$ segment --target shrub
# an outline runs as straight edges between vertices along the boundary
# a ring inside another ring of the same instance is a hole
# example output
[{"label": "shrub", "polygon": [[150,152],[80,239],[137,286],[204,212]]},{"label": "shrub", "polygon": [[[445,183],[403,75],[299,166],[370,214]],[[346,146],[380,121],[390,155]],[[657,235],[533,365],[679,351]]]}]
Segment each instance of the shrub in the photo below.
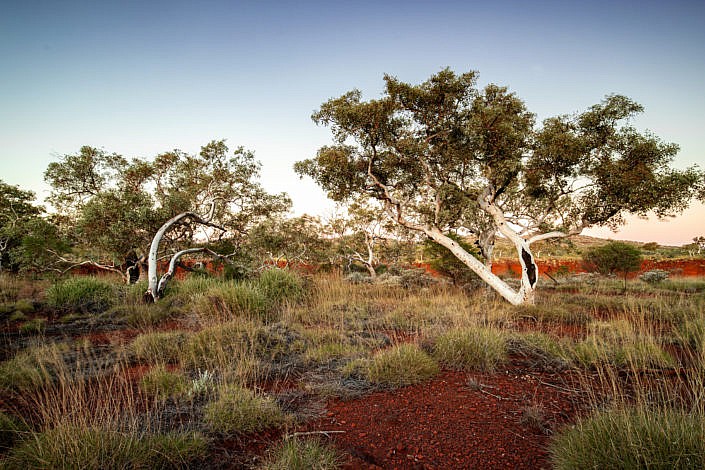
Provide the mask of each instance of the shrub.
[{"label": "shrub", "polygon": [[638,468],[661,469],[686,468],[700,469],[705,467],[705,418],[701,415],[691,415],[681,411],[639,409],[620,409],[598,413],[586,419],[579,420],[577,424],[562,431],[554,439],[550,448],[551,458],[556,469],[602,468]]},{"label": "shrub", "polygon": [[436,375],[439,369],[436,362],[416,345],[412,344],[401,344],[377,353],[365,366],[364,374],[369,381],[376,384],[395,387],[411,385],[425,381]]},{"label": "shrub", "polygon": [[154,396],[160,399],[165,399],[171,397],[175,397],[183,393],[187,388],[187,380],[181,373],[167,371],[165,367],[160,365],[152,369],[141,378],[140,383],[141,389],[150,396]]},{"label": "shrub", "polygon": [[647,271],[640,275],[639,278],[643,281],[649,284],[657,284],[667,279],[670,273],[668,271],[657,269],[653,270]]},{"label": "shrub", "polygon": [[446,366],[454,369],[465,370],[477,370],[490,371],[495,369],[497,365],[506,360],[507,352],[507,343],[504,335],[496,329],[482,327],[470,328],[450,330],[436,338],[433,348],[433,357]]},{"label": "shrub", "polygon": [[158,468],[162,469],[187,468],[196,460],[204,457],[206,448],[205,440],[196,434],[175,434],[148,435],[142,438],[132,433],[125,433],[108,430],[61,425],[53,429],[36,434],[25,440],[9,454],[4,463],[5,468],[23,470],[30,468],[71,468],[92,469],[121,468]]},{"label": "shrub", "polygon": [[269,451],[265,460],[261,466],[261,470],[326,470],[339,468],[341,461],[341,457],[335,448],[322,442],[318,439],[300,439],[296,437],[284,438],[281,443]]},{"label": "shrub", "polygon": [[224,434],[236,434],[257,432],[282,425],[285,421],[285,416],[276,402],[270,397],[256,395],[253,391],[237,386],[230,386],[222,389],[218,400],[207,405],[204,411],[205,420],[214,431]]},{"label": "shrub", "polygon": [[51,307],[61,311],[78,311],[86,313],[98,313],[106,310],[116,302],[116,291],[113,285],[107,282],[91,277],[74,277],[54,285],[49,288],[46,293],[46,298],[47,304]]},{"label": "shrub", "polygon": [[596,271],[602,274],[622,274],[624,281],[624,288],[626,291],[626,282],[628,274],[639,270],[641,266],[642,256],[640,250],[632,245],[621,242],[610,242],[605,245],[589,249],[583,256],[583,262],[589,271]]},{"label": "shrub", "polygon": [[176,331],[170,332],[159,332],[147,333],[137,336],[130,345],[130,350],[136,359],[152,364],[156,364],[173,363],[178,362],[181,356],[183,347],[187,337],[185,333]]}]

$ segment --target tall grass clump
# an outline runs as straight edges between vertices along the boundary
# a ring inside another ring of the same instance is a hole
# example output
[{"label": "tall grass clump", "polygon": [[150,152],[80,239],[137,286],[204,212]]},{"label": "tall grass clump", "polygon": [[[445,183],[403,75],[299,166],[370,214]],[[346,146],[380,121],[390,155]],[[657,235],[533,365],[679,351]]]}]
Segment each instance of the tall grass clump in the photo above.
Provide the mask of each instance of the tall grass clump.
[{"label": "tall grass clump", "polygon": [[0,391],[24,392],[34,390],[51,382],[66,368],[63,357],[64,347],[53,344],[42,346],[35,346],[19,352],[12,358],[0,363]]},{"label": "tall grass clump", "polygon": [[263,463],[259,468],[262,470],[331,470],[339,468],[342,462],[342,459],[337,450],[332,446],[324,443],[319,439],[302,439],[295,437],[284,438],[281,443],[268,451],[268,455]]},{"label": "tall grass clump", "polygon": [[85,313],[99,313],[106,310],[116,303],[117,299],[117,291],[114,285],[106,281],[93,277],[74,277],[53,285],[46,292],[46,301],[48,306],[60,311],[79,311]]},{"label": "tall grass clump", "polygon": [[273,319],[270,313],[267,298],[254,286],[246,283],[228,282],[222,282],[211,286],[201,294],[194,297],[192,303],[193,308],[201,318],[217,321],[226,321],[238,317],[257,319],[268,321]]},{"label": "tall grass clump", "polygon": [[401,344],[379,352],[372,357],[364,366],[363,373],[371,383],[385,386],[398,387],[421,383],[435,376],[440,370],[435,360],[414,344]]},{"label": "tall grass clump", "polygon": [[295,303],[302,299],[305,291],[302,279],[296,274],[291,271],[277,268],[274,268],[263,271],[256,281],[256,286],[265,297],[272,307],[287,302]]},{"label": "tall grass clump", "polygon": [[183,348],[187,339],[186,333],[177,331],[171,331],[169,332],[157,332],[147,333],[137,336],[130,345],[129,349],[132,354],[137,360],[151,364],[158,364],[175,363],[179,361],[183,353]]},{"label": "tall grass clump", "polygon": [[204,411],[204,419],[213,431],[226,435],[252,433],[280,426],[285,423],[286,417],[275,400],[268,396],[258,395],[254,392],[246,388],[230,385],[221,389],[217,400],[208,404]]},{"label": "tall grass clump", "polygon": [[705,417],[701,414],[690,414],[680,410],[650,409],[643,406],[634,408],[616,409],[597,413],[560,432],[551,442],[550,453],[554,467],[558,469],[582,469],[613,468],[630,469],[634,468],[663,469],[705,469]]},{"label": "tall grass clump", "polygon": [[491,371],[507,359],[507,340],[504,334],[495,328],[483,327],[475,327],[449,330],[437,337],[432,349],[432,356],[445,366],[453,369]]},{"label": "tall grass clump", "polygon": [[202,437],[196,434],[168,434],[142,435],[98,428],[88,428],[69,426],[59,426],[52,429],[29,436],[10,452],[3,464],[3,468],[22,470],[30,468],[71,468],[92,469],[123,468],[152,468],[157,469],[188,468],[197,460],[205,457],[206,445]]},{"label": "tall grass clump", "polygon": [[168,371],[164,366],[160,365],[153,368],[142,377],[140,381],[140,387],[148,396],[152,396],[162,400],[171,397],[176,397],[185,392],[188,386],[186,378],[181,373]]}]

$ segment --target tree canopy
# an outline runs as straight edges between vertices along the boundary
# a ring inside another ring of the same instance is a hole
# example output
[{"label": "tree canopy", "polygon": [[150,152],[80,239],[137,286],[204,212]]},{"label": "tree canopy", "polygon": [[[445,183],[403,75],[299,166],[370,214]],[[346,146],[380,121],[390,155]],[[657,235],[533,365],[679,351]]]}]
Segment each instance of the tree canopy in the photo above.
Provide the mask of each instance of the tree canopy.
[{"label": "tree canopy", "polygon": [[[196,156],[175,150],[158,155],[151,161],[127,158],[88,146],[81,147],[79,154],[65,155],[48,166],[44,178],[53,187],[49,200],[58,212],[56,218],[65,233],[76,245],[89,248],[87,255],[97,258],[109,257],[114,265],[120,265],[128,259],[144,258],[153,238],[164,222],[182,213],[194,214],[194,217],[183,217],[164,234],[174,252],[195,242],[226,236],[237,241],[251,226],[270,214],[288,210],[290,202],[286,194],[270,195],[258,184],[260,165],[252,153],[240,147],[230,152],[224,140],[208,142]],[[209,214],[208,224],[201,224],[195,220],[197,214]]]},{"label": "tree canopy", "polygon": [[[582,113],[548,118],[539,126],[523,101],[505,87],[491,84],[481,89],[477,86],[477,72],[458,74],[446,68],[419,85],[408,84],[388,75],[384,77],[386,85],[382,98],[365,101],[357,89],[325,102],[313,116],[314,122],[331,127],[335,143],[322,147],[314,158],[295,163],[296,172],[313,178],[337,202],[371,196],[383,202],[385,211],[398,223],[410,229],[420,231],[447,248],[511,303],[532,302],[538,274],[529,246],[535,241],[575,234],[592,225],[619,226],[627,214],[645,215],[652,211],[662,217],[682,211],[702,187],[703,176],[696,167],[678,171],[670,166],[679,146],[663,142],[650,132],[639,132],[629,121],[644,109],[626,96],[611,95]],[[452,229],[471,232],[479,239],[483,254],[489,252],[497,233],[513,242],[523,269],[521,288],[516,292],[446,235]]]}]

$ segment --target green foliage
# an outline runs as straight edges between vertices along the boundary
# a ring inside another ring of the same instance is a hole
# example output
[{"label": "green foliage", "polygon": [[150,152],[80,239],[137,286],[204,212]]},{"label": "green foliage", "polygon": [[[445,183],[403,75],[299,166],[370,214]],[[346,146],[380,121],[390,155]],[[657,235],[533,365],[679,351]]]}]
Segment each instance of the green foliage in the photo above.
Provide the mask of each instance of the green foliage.
[{"label": "green foliage", "polygon": [[127,468],[151,468],[158,469],[189,468],[199,459],[205,457],[206,443],[198,434],[179,434],[175,433],[140,436],[111,430],[66,426],[62,426],[35,434],[13,449],[3,463],[7,469],[24,470],[28,468],[75,468],[88,469]]},{"label": "green foliage", "polygon": [[105,311],[117,302],[117,294],[115,286],[108,282],[92,277],[74,277],[55,284],[48,289],[46,293],[46,301],[48,306],[61,311],[78,311],[86,313],[97,313]]},{"label": "green foliage", "polygon": [[224,434],[240,434],[256,432],[282,425],[285,421],[286,417],[277,404],[272,398],[256,394],[248,389],[235,386],[229,386],[220,390],[220,395],[217,401],[208,404],[203,412],[206,423],[215,431]]},{"label": "green foliage", "polygon": [[576,425],[566,428],[555,437],[550,447],[551,459],[555,468],[560,469],[618,468],[623,469],[647,468],[652,469],[700,469],[705,467],[705,417],[699,414],[690,414],[683,411],[638,408],[634,409],[618,409],[597,413],[585,419],[580,419]]},{"label": "green foliage", "polygon": [[[64,155],[49,165],[44,175],[52,190],[49,200],[57,210],[57,219],[74,235],[74,240],[82,249],[103,258],[107,255],[118,265],[145,254],[155,233],[163,223],[178,214],[188,212],[208,215],[212,202],[218,201],[211,222],[227,228],[234,236],[245,232],[247,228],[270,215],[287,210],[291,202],[285,194],[269,195],[256,180],[259,176],[260,166],[251,152],[239,147],[231,152],[224,140],[207,143],[198,154],[192,155],[176,150],[158,155],[149,161],[127,158],[88,146],[82,147],[78,154]],[[184,220],[177,238],[183,244],[193,243],[196,221]]]},{"label": "green foliage", "polygon": [[374,355],[365,365],[363,373],[369,381],[375,384],[394,387],[401,387],[426,381],[436,375],[439,371],[438,364],[429,356],[417,346],[413,344],[401,344],[381,351]]},{"label": "green foliage", "polygon": [[602,274],[622,274],[626,288],[626,280],[629,273],[638,271],[641,267],[642,257],[641,252],[636,246],[621,242],[610,242],[608,244],[590,249],[584,253],[583,260],[586,267],[591,271],[596,271]]},{"label": "green foliage", "polygon": [[[611,95],[578,115],[551,117],[536,127],[534,115],[527,110],[524,102],[506,88],[491,84],[482,89],[477,86],[478,72],[457,73],[445,68],[419,85],[405,83],[387,74],[382,98],[363,101],[361,91],[354,90],[326,102],[311,116],[316,123],[331,127],[334,143],[320,148],[315,157],[294,164],[297,174],[311,177],[336,201],[362,201],[372,197],[394,208],[397,222],[412,230],[428,234],[463,229],[479,235],[513,231],[512,224],[535,227],[533,234],[581,229],[591,225],[619,226],[627,214],[646,215],[650,210],[661,216],[681,212],[702,187],[703,175],[696,166],[680,171],[670,166],[679,146],[665,143],[650,133],[640,133],[628,122],[644,109],[625,96]],[[500,283],[494,283],[499,292],[505,292]]]},{"label": "green foliage", "polygon": [[[478,283],[479,279],[470,269],[446,248],[430,239],[426,239],[423,246],[424,257],[427,261],[432,269],[442,274],[451,278],[454,284]],[[473,244],[469,243],[459,235],[451,232],[446,235],[460,245],[466,252],[470,253],[477,258],[481,259],[480,251]]]},{"label": "green foliage", "polygon": [[497,329],[482,327],[455,329],[447,331],[436,338],[432,350],[433,357],[445,366],[453,369],[491,371],[507,359],[507,341],[505,335]]},{"label": "green foliage", "polygon": [[643,273],[639,278],[643,281],[649,284],[655,285],[660,283],[668,278],[670,273],[668,271],[657,269],[653,269],[655,270],[650,270]]},{"label": "green foliage", "polygon": [[328,445],[317,439],[303,439],[295,437],[286,437],[274,448],[269,450],[266,459],[259,468],[262,470],[331,470],[339,468],[342,462],[342,458],[334,446]]}]

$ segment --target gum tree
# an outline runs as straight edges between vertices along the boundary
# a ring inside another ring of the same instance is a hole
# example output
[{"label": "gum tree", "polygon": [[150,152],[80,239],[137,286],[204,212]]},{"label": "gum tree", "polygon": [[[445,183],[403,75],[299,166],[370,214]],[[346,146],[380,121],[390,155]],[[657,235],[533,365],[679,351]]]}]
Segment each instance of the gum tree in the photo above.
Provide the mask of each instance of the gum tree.
[{"label": "gum tree", "polygon": [[[679,149],[651,134],[638,131],[628,123],[643,107],[623,96],[611,95],[582,113],[548,118],[539,126],[522,101],[504,87],[492,85],[479,89],[476,71],[458,75],[446,68],[418,86],[405,83],[385,75],[386,88],[381,99],[364,101],[357,89],[324,103],[313,116],[315,123],[331,127],[335,143],[321,148],[314,158],[295,163],[297,174],[311,176],[337,202],[373,196],[381,202],[387,214],[404,227],[422,233],[449,250],[511,304],[533,303],[539,273],[530,248],[533,242],[580,233],[585,228],[596,225],[619,226],[626,214],[646,215],[650,211],[664,217],[681,211],[701,188],[702,176],[696,168],[679,171],[668,166]],[[495,236],[503,236],[513,244],[523,271],[518,291],[493,274],[490,268],[447,235],[452,229],[476,234],[485,259],[489,260]]]},{"label": "gum tree", "polygon": [[[201,252],[225,259],[231,254],[219,254],[207,247],[209,241],[228,238],[235,247],[250,227],[271,214],[287,210],[290,202],[286,194],[270,195],[257,183],[260,167],[252,152],[239,148],[231,153],[223,140],[207,143],[196,156],[176,150],[158,155],[151,161],[127,158],[90,147],[83,147],[79,154],[62,156],[60,160],[49,165],[44,177],[53,188],[49,200],[57,209],[57,217],[66,233],[70,234],[80,253],[63,259],[70,267],[87,263],[108,270],[122,273],[126,280],[134,281],[137,273],[146,262],[148,286],[146,300],[157,300],[162,294],[181,256]],[[159,278],[157,262],[164,257],[170,258],[168,271]],[[100,261],[106,257],[111,258],[112,264]],[[82,261],[81,256],[91,258]]]}]

